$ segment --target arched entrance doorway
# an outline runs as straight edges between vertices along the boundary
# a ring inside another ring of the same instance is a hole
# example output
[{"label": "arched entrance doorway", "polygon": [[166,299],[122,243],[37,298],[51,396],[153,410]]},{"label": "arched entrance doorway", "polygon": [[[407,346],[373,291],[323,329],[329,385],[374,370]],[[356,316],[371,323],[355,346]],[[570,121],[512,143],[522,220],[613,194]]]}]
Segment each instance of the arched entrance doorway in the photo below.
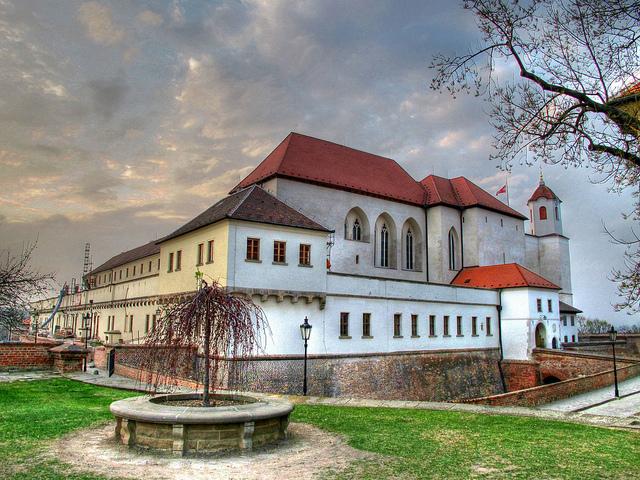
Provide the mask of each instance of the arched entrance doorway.
[{"label": "arched entrance doorway", "polygon": [[545,348],[546,330],[545,326],[541,323],[540,323],[536,326],[535,335],[535,344],[537,348]]},{"label": "arched entrance doorway", "polygon": [[552,349],[557,349],[558,347],[557,341],[556,337],[553,337],[552,342]]}]

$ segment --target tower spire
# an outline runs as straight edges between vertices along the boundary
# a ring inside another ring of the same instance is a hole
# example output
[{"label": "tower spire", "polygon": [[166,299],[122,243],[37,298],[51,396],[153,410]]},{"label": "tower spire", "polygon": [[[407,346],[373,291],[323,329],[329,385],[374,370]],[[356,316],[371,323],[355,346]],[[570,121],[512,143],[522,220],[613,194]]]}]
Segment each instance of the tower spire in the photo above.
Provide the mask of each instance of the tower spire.
[{"label": "tower spire", "polygon": [[541,164],[539,167],[540,172],[539,173],[539,185],[541,185],[541,186],[545,185],[543,173],[542,166]]}]

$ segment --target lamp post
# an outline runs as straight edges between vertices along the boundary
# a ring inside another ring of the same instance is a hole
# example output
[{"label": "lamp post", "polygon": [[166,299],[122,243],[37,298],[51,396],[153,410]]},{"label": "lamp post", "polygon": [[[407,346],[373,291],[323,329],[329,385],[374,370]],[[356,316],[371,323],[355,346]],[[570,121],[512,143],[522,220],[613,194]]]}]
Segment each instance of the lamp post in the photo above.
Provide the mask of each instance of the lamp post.
[{"label": "lamp post", "polygon": [[[89,300],[90,307],[90,311],[83,316],[84,322],[84,328],[83,326],[85,341],[85,351],[89,350],[88,349],[88,340],[92,327],[93,312],[92,310],[93,304],[93,300]],[[87,354],[85,353],[83,365],[83,371],[86,372],[87,370]]]},{"label": "lamp post", "polygon": [[304,366],[303,389],[303,395],[306,396],[307,394],[307,355],[308,341],[310,337],[312,327],[309,323],[306,315],[304,321],[300,326],[301,336],[304,342]]},{"label": "lamp post", "polygon": [[615,348],[615,344],[617,337],[617,332],[612,325],[608,333],[609,333],[609,338],[612,344],[613,361],[614,371],[614,382],[615,388],[614,393],[616,398],[620,397],[618,385],[617,374],[616,359]]}]

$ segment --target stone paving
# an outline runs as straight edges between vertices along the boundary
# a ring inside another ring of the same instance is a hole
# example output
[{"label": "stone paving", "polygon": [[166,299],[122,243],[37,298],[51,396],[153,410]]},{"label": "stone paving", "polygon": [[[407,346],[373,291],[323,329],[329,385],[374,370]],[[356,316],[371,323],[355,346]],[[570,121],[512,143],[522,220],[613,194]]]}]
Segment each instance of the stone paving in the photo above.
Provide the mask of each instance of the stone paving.
[{"label": "stone paving", "polygon": [[12,382],[19,381],[28,381],[48,379],[50,378],[59,377],[59,374],[50,370],[34,370],[32,371],[0,371],[0,383]]},{"label": "stone paving", "polygon": [[636,414],[640,413],[640,377],[635,377],[619,383],[619,391],[621,396],[626,398],[614,399],[614,386],[609,386],[596,390],[546,404],[538,407],[544,410],[550,410],[564,412],[570,412],[581,411],[588,414],[604,415],[618,417],[630,417]]}]

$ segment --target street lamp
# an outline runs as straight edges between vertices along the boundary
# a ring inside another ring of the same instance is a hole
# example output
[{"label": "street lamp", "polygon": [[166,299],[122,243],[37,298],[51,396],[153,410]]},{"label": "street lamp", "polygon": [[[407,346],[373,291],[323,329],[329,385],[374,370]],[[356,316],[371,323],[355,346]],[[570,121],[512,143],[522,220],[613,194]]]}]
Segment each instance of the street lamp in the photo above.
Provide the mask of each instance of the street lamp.
[{"label": "street lamp", "polygon": [[614,369],[614,375],[615,395],[616,399],[620,397],[618,386],[617,374],[616,359],[615,348],[615,344],[617,337],[617,332],[612,325],[608,333],[609,334],[609,338],[612,344],[613,361]]},{"label": "street lamp", "polygon": [[304,368],[303,391],[303,395],[306,396],[307,394],[307,353],[308,341],[310,337],[312,327],[309,323],[306,315],[304,321],[300,326],[301,336],[304,342]]}]

